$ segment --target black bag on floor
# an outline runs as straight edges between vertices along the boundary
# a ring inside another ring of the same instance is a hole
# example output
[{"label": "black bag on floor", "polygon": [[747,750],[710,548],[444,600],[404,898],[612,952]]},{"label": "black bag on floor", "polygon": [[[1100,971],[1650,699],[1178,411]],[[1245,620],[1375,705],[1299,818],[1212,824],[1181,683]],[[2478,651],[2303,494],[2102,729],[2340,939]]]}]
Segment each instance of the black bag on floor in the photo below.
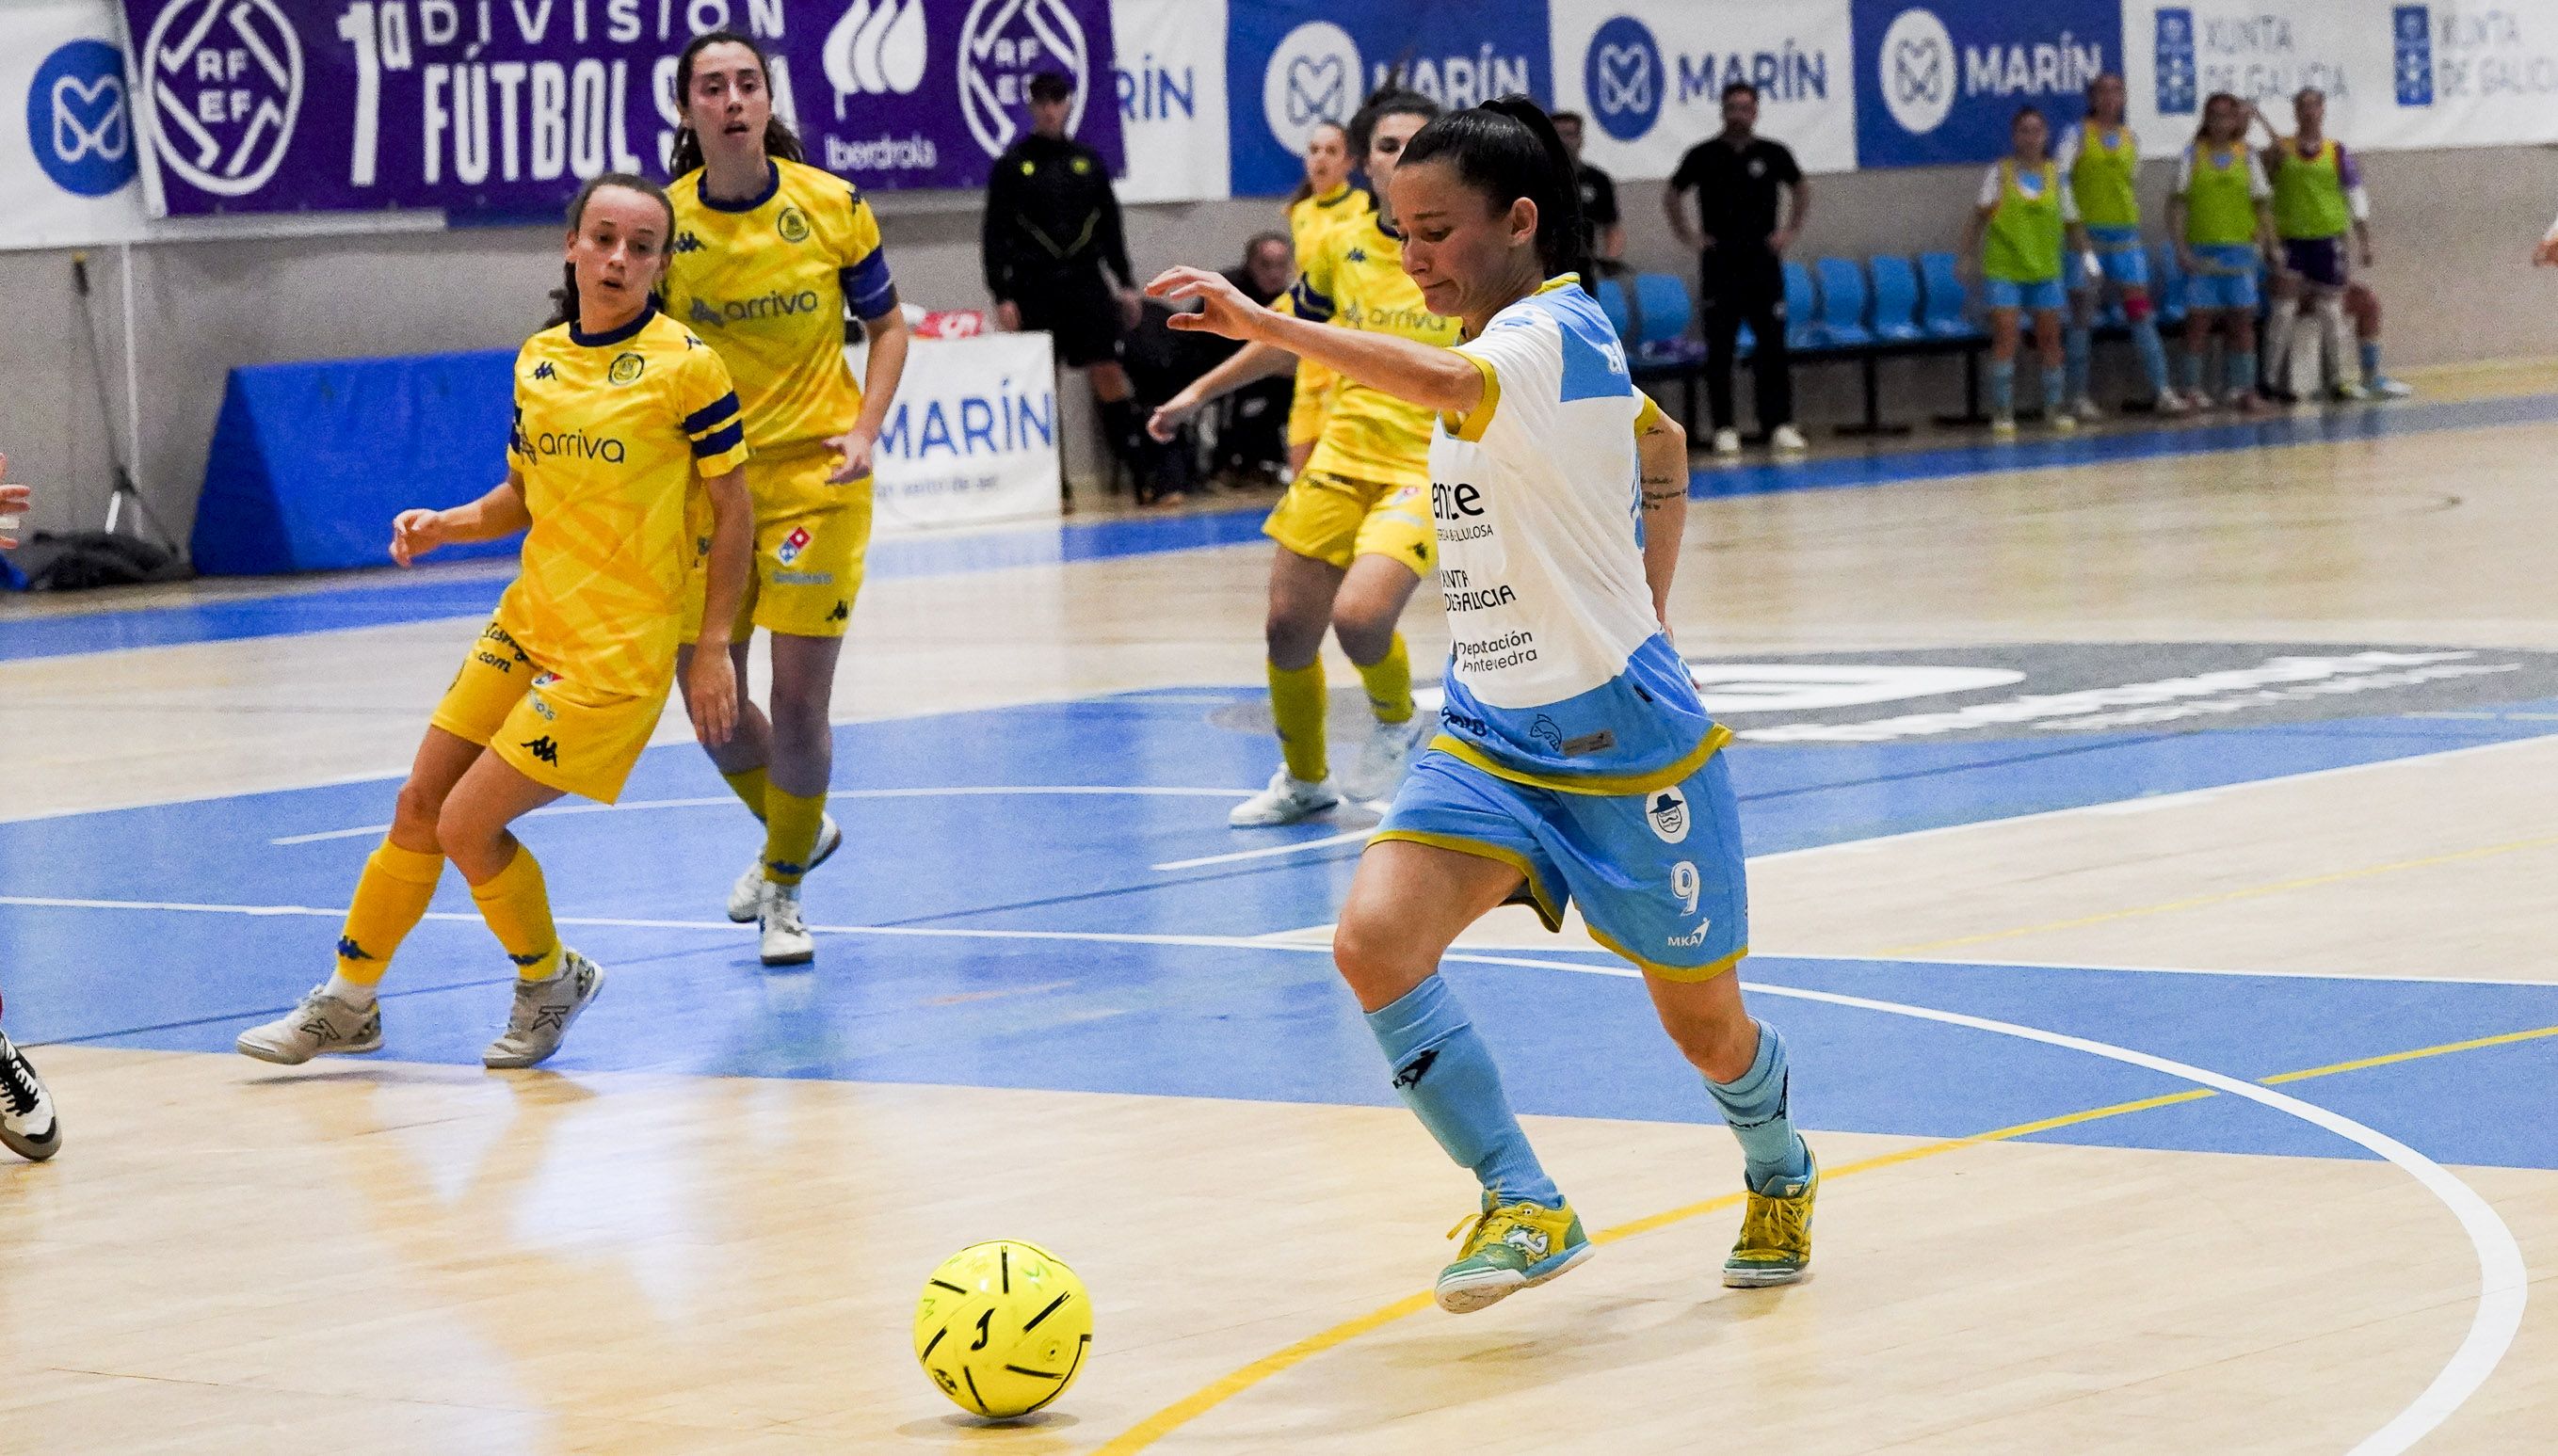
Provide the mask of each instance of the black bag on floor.
[{"label": "black bag on floor", "polygon": [[12,556],[17,567],[26,577],[29,591],[71,591],[113,586],[180,581],[190,579],[194,573],[168,549],[136,538],[99,531],[61,533],[39,532]]}]

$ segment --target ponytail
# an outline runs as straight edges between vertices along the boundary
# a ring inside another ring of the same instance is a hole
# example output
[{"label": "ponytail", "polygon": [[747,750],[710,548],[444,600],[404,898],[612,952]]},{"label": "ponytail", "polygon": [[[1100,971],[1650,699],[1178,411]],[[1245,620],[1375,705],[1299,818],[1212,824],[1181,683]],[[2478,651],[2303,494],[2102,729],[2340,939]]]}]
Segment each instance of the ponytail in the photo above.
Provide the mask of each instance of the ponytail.
[{"label": "ponytail", "polygon": [[1577,171],[1548,114],[1530,97],[1514,94],[1438,117],[1405,144],[1401,165],[1443,160],[1453,164],[1460,179],[1497,211],[1522,198],[1534,203],[1537,214],[1536,244],[1541,268],[1547,278],[1579,273],[1584,289],[1592,287],[1588,240],[1580,204]]},{"label": "ponytail", "polygon": [[[673,104],[679,120],[669,152],[668,176],[681,177],[704,166],[701,143],[693,127],[683,119],[696,60],[700,52],[714,44],[742,45],[755,55],[770,94],[771,63],[762,45],[745,34],[725,29],[703,33],[692,40],[680,54],[673,82]],[[794,162],[804,161],[804,150],[793,129],[777,113],[768,117],[764,145],[767,156]]]}]

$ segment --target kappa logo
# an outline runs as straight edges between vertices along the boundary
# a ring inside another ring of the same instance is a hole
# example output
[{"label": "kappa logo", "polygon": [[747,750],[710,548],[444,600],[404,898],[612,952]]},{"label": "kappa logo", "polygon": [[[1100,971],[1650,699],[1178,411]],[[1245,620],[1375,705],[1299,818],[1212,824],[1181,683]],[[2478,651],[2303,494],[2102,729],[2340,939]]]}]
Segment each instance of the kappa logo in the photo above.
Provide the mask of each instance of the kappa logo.
[{"label": "kappa logo", "polygon": [[556,379],[556,370],[554,364],[546,360],[537,365],[532,372],[531,378],[537,381]]},{"label": "kappa logo", "polygon": [[1362,247],[1352,246],[1346,256],[1347,261],[1353,264],[1361,264],[1366,262],[1368,256]]},{"label": "kappa logo", "polygon": [[1931,133],[1944,122],[1956,98],[1957,54],[1949,31],[1935,13],[1915,6],[1896,17],[1884,34],[1878,56],[1882,93],[1891,116],[1907,132],[1917,136]]},{"label": "kappa logo", "polygon": [[81,38],[59,47],[37,69],[27,97],[30,148],[47,175],[66,191],[84,197],[99,197],[118,191],[135,176],[136,159],[121,51],[104,41]]},{"label": "kappa logo", "polygon": [[1362,60],[1355,42],[1341,26],[1325,21],[1311,21],[1292,29],[1272,52],[1264,76],[1263,117],[1272,137],[1291,155],[1302,155],[1314,129],[1323,122],[1345,123],[1358,104],[1361,93]]},{"label": "kappa logo", "polygon": [[306,79],[305,61],[296,27],[274,0],[176,0],[161,11],[136,62],[150,103],[141,114],[152,131],[157,159],[188,185],[221,198],[240,198],[256,193],[273,178],[291,144]]},{"label": "kappa logo", "polygon": [[848,98],[859,95],[912,94],[922,85],[929,55],[924,0],[854,0],[827,35],[821,52],[824,70],[835,95],[836,120],[846,120]]},{"label": "kappa logo", "polygon": [[1645,797],[1645,818],[1656,837],[1666,844],[1680,844],[1687,838],[1691,827],[1691,817],[1688,804],[1681,790],[1675,784],[1655,791]]},{"label": "kappa logo", "polygon": [[374,961],[376,958],[366,951],[351,936],[342,936],[337,946],[337,954],[341,959],[359,962]]},{"label": "kappa logo", "polygon": [[551,736],[546,734],[521,742],[519,746],[530,752],[535,759],[547,765],[556,766],[559,761],[557,744]]},{"label": "kappa logo", "polygon": [[1402,1067],[1397,1070],[1392,1080],[1392,1087],[1400,1089],[1416,1086],[1434,1065],[1439,1051],[1434,1047],[1423,1051]]},{"label": "kappa logo", "polygon": [[780,563],[785,567],[793,564],[813,540],[813,535],[804,525],[796,528],[776,547],[776,556]]},{"label": "kappa logo", "polygon": [[1634,141],[1647,134],[1657,122],[1665,90],[1666,72],[1658,45],[1649,28],[1634,16],[1620,15],[1601,25],[1592,37],[1584,66],[1584,84],[1593,112],[1603,129],[1620,141]]},{"label": "kappa logo", "polygon": [[849,620],[849,603],[845,600],[839,598],[826,618],[828,622],[843,622]]},{"label": "kappa logo", "polygon": [[1089,48],[1081,24],[1066,0],[973,0],[960,28],[955,67],[963,117],[972,135],[989,158],[1001,156],[1026,127],[1029,80],[1043,71],[1063,71],[1074,86],[1066,128],[1070,136],[1078,131],[1091,90]]},{"label": "kappa logo", "polygon": [[690,228],[679,232],[670,249],[675,254],[689,254],[706,250],[707,245]]}]

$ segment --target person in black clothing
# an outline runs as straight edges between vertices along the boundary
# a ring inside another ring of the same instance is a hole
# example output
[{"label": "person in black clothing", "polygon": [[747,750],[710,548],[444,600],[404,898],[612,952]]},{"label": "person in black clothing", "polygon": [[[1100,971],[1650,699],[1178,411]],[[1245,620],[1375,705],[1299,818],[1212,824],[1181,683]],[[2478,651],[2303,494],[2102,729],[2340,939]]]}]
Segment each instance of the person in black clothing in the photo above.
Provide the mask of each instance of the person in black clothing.
[{"label": "person in black clothing", "polygon": [[1623,261],[1626,237],[1613,177],[1603,169],[1582,160],[1584,117],[1573,111],[1554,112],[1550,118],[1576,167],[1584,227],[1585,250],[1601,275],[1628,272]]},{"label": "person in black clothing", "polygon": [[[1220,400],[1220,426],[1215,457],[1215,468],[1242,483],[1282,484],[1288,461],[1286,426],[1294,391],[1294,376],[1284,375],[1255,381]],[[1292,287],[1297,274],[1292,242],[1286,234],[1274,231],[1257,234],[1248,241],[1241,265],[1223,271],[1223,276],[1256,305],[1267,308]],[[1215,349],[1211,364],[1221,361],[1242,345],[1209,333],[1192,333]]]},{"label": "person in black clothing", "polygon": [[[1786,354],[1782,255],[1800,231],[1808,211],[1809,190],[1789,149],[1754,134],[1760,99],[1755,85],[1735,80],[1722,90],[1723,132],[1686,152],[1662,197],[1672,233],[1700,253],[1700,301],[1707,341],[1706,380],[1714,428],[1713,451],[1720,456],[1739,453],[1731,382],[1737,331],[1746,320],[1755,334],[1756,411],[1772,445],[1781,451],[1803,450],[1805,441],[1793,426],[1790,375]],[[1778,190],[1790,195],[1790,215],[1778,225]],[[1683,200],[1690,192],[1697,195],[1696,218],[1692,221]]]},{"label": "person in black clothing", "polygon": [[1120,209],[1102,157],[1066,134],[1074,85],[1063,72],[1045,72],[1033,78],[1028,89],[1033,130],[997,159],[989,182],[982,239],[985,276],[1003,330],[1049,331],[1065,367],[1086,369],[1109,446],[1134,471],[1143,467],[1143,417],[1132,401],[1130,381],[1120,359],[1121,338],[1138,324],[1141,308],[1125,246]]}]

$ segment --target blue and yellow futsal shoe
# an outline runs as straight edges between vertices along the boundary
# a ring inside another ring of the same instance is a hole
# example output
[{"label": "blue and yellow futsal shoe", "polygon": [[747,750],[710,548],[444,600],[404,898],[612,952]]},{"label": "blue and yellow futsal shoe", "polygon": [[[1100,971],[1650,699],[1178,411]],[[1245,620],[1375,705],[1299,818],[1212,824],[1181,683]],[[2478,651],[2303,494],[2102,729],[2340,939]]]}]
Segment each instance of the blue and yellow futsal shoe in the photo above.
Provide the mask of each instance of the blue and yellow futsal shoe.
[{"label": "blue and yellow futsal shoe", "polygon": [[1807,1171],[1801,1178],[1776,1180],[1764,1191],[1751,1189],[1742,1231],[1724,1267],[1723,1284],[1737,1288],[1767,1287],[1798,1281],[1810,1263],[1810,1232],[1819,1178],[1818,1165],[1806,1146]]},{"label": "blue and yellow futsal shoe", "polygon": [[1552,1209],[1527,1201],[1498,1205],[1488,1190],[1480,1213],[1461,1223],[1448,1236],[1455,1239],[1472,1224],[1458,1259],[1441,1271],[1434,1294],[1441,1309],[1461,1314],[1486,1308],[1519,1289],[1548,1282],[1596,1253],[1570,1205]]}]

